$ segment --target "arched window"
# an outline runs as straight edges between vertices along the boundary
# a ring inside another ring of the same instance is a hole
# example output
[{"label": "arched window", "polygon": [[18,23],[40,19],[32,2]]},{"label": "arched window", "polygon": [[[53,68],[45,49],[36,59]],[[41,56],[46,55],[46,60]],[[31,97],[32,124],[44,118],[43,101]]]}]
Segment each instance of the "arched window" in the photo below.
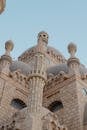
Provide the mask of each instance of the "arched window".
[{"label": "arched window", "polygon": [[55,112],[63,108],[63,105],[61,101],[55,101],[49,105],[48,109],[53,112]]},{"label": "arched window", "polygon": [[11,103],[12,106],[17,109],[22,109],[28,106],[26,106],[26,105],[22,100],[18,99],[13,99]]}]

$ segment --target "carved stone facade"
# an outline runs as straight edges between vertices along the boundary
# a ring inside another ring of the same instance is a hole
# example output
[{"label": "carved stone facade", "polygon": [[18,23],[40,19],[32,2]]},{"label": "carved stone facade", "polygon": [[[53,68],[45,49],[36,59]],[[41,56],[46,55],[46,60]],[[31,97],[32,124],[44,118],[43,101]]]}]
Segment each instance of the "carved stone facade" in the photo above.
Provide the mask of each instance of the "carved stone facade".
[{"label": "carved stone facade", "polygon": [[6,50],[5,54],[1,56],[0,61],[0,130],[86,130],[87,128],[87,70],[84,65],[81,64],[79,59],[75,56],[77,49],[76,45],[72,43],[69,44],[68,49],[69,54],[70,52],[70,57],[69,59],[65,59],[65,57],[57,50],[52,47],[48,46],[48,41],[49,35],[45,32],[43,31],[38,34],[37,44],[36,46],[31,48],[26,51],[20,56],[19,55],[18,61],[13,61],[10,54],[10,51],[12,51],[14,45],[13,44],[10,40],[5,43],[5,50]]}]

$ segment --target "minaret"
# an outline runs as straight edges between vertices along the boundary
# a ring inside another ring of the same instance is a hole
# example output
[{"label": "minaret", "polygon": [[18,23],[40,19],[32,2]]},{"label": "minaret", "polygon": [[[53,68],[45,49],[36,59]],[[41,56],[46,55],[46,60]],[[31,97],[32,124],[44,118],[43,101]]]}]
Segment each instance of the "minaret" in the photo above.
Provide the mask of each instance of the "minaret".
[{"label": "minaret", "polygon": [[0,0],[0,14],[4,11],[6,3],[6,0]]},{"label": "minaret", "polygon": [[13,42],[10,40],[6,42],[5,45],[5,50],[6,50],[5,54],[1,56],[0,63],[0,72],[5,74],[8,75],[9,75],[10,70],[9,69],[11,62],[12,64],[12,59],[10,55],[10,51],[12,51],[14,46]]},{"label": "minaret", "polygon": [[[34,62],[34,66],[31,72],[28,77],[29,87],[28,103],[28,112],[29,114],[27,115],[28,119],[27,117],[28,129],[26,130],[42,130],[41,113],[40,114],[42,107],[43,94],[43,90],[45,83],[47,75],[46,74],[46,61],[45,54],[47,50],[48,38],[48,34],[45,32],[40,32],[38,35],[38,42],[36,47],[36,51],[34,56],[33,58]],[[32,124],[28,124],[31,122],[32,122]],[[30,118],[31,116],[31,120]]]},{"label": "minaret", "polygon": [[67,64],[69,68],[69,73],[72,74],[79,74],[79,70],[80,62],[78,58],[76,57],[75,56],[76,50],[77,52],[77,47],[74,43],[70,43],[68,46],[68,52],[70,53],[70,57],[67,62]]}]

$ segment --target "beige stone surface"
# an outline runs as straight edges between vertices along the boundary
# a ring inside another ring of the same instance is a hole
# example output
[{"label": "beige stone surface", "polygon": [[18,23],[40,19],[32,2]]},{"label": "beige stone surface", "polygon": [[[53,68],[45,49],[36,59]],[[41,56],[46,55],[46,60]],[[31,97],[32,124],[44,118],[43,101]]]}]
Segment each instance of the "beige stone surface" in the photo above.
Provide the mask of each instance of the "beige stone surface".
[{"label": "beige stone surface", "polygon": [[80,61],[75,55],[77,49],[75,44],[74,43],[70,43],[68,47],[68,52],[70,53],[70,57],[69,59],[65,59],[63,55],[58,51],[51,47],[48,47],[48,41],[49,35],[45,32],[43,31],[38,34],[37,44],[36,46],[29,49],[22,54],[18,59],[18,61],[13,61],[10,52],[13,48],[13,42],[9,40],[9,41],[6,42],[5,47],[6,51],[4,55],[1,56],[0,61],[0,130],[56,130],[86,130],[87,128],[87,69],[80,62]]}]

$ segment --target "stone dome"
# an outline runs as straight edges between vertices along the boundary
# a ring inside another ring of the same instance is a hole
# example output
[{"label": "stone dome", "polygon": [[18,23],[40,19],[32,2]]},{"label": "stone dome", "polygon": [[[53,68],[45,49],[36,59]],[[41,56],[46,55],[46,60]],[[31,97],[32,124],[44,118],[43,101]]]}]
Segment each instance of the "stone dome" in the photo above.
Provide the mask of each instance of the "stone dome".
[{"label": "stone dome", "polygon": [[87,69],[82,63],[80,66],[80,72],[83,76],[83,74],[87,74]]},{"label": "stone dome", "polygon": [[[47,52],[50,51],[48,52],[52,51],[56,54],[62,56],[64,59],[64,57],[59,50],[56,49],[50,46],[47,46]],[[22,54],[20,57],[26,53],[29,52],[33,52],[35,50],[36,46],[34,46],[28,49],[23,53]]]},{"label": "stone dome", "polygon": [[[18,58],[18,61],[13,61],[12,66],[11,64],[10,69],[12,72],[17,70],[21,70],[21,71],[24,75],[28,75],[26,74],[28,73],[32,70],[32,66],[31,65],[26,63],[25,61],[26,59],[31,57],[33,53],[35,53],[36,46],[33,47],[28,49]],[[48,46],[47,49],[47,55],[49,55],[49,61],[50,59],[50,55],[53,54],[54,54],[60,57],[62,59],[60,60],[65,60],[64,56],[61,54],[62,53],[52,47]],[[27,54],[27,58],[26,56]]]},{"label": "stone dome", "polygon": [[53,51],[55,54],[60,56],[65,59],[65,58],[60,51],[50,46],[47,47],[47,52]]},{"label": "stone dome", "polygon": [[21,61],[14,61],[10,67],[10,69],[12,72],[18,70],[19,70],[25,75],[26,75],[31,71],[31,67],[27,64]]},{"label": "stone dome", "polygon": [[[65,59],[65,58],[60,51],[50,46],[47,46],[47,50],[46,54],[49,55],[49,59],[51,57],[52,58],[53,57],[54,58],[55,57],[61,60],[62,61],[66,60]],[[28,59],[28,56],[30,58],[36,51],[36,46],[34,46],[28,49],[17,58],[21,61],[24,61],[24,63],[26,59],[26,55]]]},{"label": "stone dome", "polygon": [[68,69],[67,64],[61,64],[54,66],[47,69],[48,76],[50,74],[56,75],[61,71],[65,71],[63,72],[68,73]]},{"label": "stone dome", "polygon": [[[68,67],[66,63],[62,63],[64,64],[60,64],[49,68],[47,70],[48,75],[51,74],[55,75],[59,74],[60,71],[65,71],[63,72],[68,73]],[[87,68],[83,65],[81,63],[79,70],[79,71],[81,75],[86,74],[87,74]]]}]

